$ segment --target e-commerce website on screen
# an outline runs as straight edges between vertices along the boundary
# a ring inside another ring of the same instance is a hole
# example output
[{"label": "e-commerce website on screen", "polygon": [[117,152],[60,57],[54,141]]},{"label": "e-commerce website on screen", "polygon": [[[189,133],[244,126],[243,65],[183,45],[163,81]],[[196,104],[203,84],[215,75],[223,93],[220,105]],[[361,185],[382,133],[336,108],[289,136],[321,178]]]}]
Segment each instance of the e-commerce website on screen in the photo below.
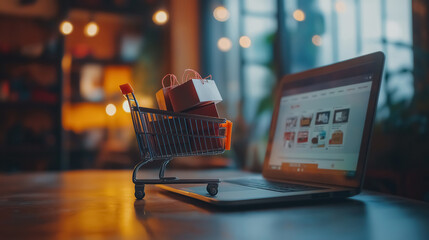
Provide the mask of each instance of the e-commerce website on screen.
[{"label": "e-commerce website on screen", "polygon": [[[286,93],[281,99],[271,155],[269,163],[272,169],[283,169],[287,167],[295,167],[294,171],[302,171],[309,170],[299,166],[314,166],[311,168],[333,170],[352,171],[356,170],[371,88],[371,80],[338,87],[303,92],[291,95]],[[354,77],[361,80],[364,76]]]}]

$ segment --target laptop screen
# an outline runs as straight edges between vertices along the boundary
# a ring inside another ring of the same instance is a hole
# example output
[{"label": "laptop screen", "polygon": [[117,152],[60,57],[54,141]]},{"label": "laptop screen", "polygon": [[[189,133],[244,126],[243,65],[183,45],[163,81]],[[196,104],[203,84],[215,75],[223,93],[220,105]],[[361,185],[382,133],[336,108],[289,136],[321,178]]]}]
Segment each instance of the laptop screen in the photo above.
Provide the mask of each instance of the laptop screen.
[{"label": "laptop screen", "polygon": [[326,66],[285,76],[280,83],[277,93],[276,105],[274,110],[263,171],[264,178],[272,179],[287,180],[329,184],[350,187],[360,187],[362,184],[368,151],[383,69],[384,61],[384,53],[378,52]]},{"label": "laptop screen", "polygon": [[318,83],[291,89],[286,88],[282,89],[272,148],[268,161],[268,167],[273,170],[298,174],[312,173],[321,174],[340,175],[353,177],[356,173],[371,90],[373,74],[366,73],[358,76],[348,77],[334,81]]}]

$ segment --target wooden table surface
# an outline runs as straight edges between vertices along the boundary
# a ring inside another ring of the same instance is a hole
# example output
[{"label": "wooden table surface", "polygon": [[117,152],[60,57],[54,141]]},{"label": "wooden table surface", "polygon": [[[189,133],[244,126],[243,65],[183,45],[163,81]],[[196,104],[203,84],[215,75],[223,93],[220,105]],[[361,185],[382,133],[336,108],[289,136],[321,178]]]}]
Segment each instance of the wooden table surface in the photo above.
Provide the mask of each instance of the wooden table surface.
[{"label": "wooden table surface", "polygon": [[[133,195],[134,189],[131,180],[131,171],[99,171],[90,170],[58,173],[45,173],[0,175],[0,239],[166,239],[326,239],[429,239],[429,204],[397,197],[365,192],[348,200],[313,204],[275,205],[268,206],[225,210],[211,207],[205,204],[169,193],[152,186],[146,187],[146,196],[144,200],[136,201]],[[167,171],[166,176],[211,176],[224,177],[240,175],[233,171],[187,172]],[[156,177],[156,171],[144,171],[143,175]]]}]

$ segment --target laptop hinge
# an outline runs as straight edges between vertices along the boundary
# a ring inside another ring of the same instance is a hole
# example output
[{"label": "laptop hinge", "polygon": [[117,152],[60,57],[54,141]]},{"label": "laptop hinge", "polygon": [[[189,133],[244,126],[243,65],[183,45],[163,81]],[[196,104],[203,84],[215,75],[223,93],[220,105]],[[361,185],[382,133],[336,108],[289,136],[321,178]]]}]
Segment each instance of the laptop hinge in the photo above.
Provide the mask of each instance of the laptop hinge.
[{"label": "laptop hinge", "polygon": [[271,181],[286,182],[301,184],[306,185],[324,186],[334,188],[354,189],[361,189],[358,187],[353,187],[337,185],[322,183],[312,182],[295,180],[285,179],[274,178],[270,178],[265,176],[262,176],[266,179]]}]

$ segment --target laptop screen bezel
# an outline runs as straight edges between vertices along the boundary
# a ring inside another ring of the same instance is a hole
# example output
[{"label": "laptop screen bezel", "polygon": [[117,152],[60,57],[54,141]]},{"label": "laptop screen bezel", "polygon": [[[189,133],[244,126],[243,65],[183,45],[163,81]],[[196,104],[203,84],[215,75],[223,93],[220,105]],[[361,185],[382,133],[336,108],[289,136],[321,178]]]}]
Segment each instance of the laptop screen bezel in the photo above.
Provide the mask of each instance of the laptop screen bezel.
[{"label": "laptop screen bezel", "polygon": [[[346,187],[361,188],[363,181],[373,126],[374,119],[382,76],[384,63],[384,54],[381,52],[376,52],[371,54],[345,61],[295,74],[287,75],[281,80],[280,85],[277,89],[275,105],[271,125],[264,165],[262,174],[265,178],[274,179],[326,184]],[[347,77],[357,76],[361,74],[371,73],[373,76],[370,94],[361,143],[355,176],[349,176],[329,174],[315,173],[308,174],[302,173],[285,172],[281,170],[271,169],[269,165],[275,130],[276,130],[280,101],[282,97],[282,93],[284,89],[300,88],[325,81],[337,81]],[[330,76],[336,76],[331,79]]]}]

